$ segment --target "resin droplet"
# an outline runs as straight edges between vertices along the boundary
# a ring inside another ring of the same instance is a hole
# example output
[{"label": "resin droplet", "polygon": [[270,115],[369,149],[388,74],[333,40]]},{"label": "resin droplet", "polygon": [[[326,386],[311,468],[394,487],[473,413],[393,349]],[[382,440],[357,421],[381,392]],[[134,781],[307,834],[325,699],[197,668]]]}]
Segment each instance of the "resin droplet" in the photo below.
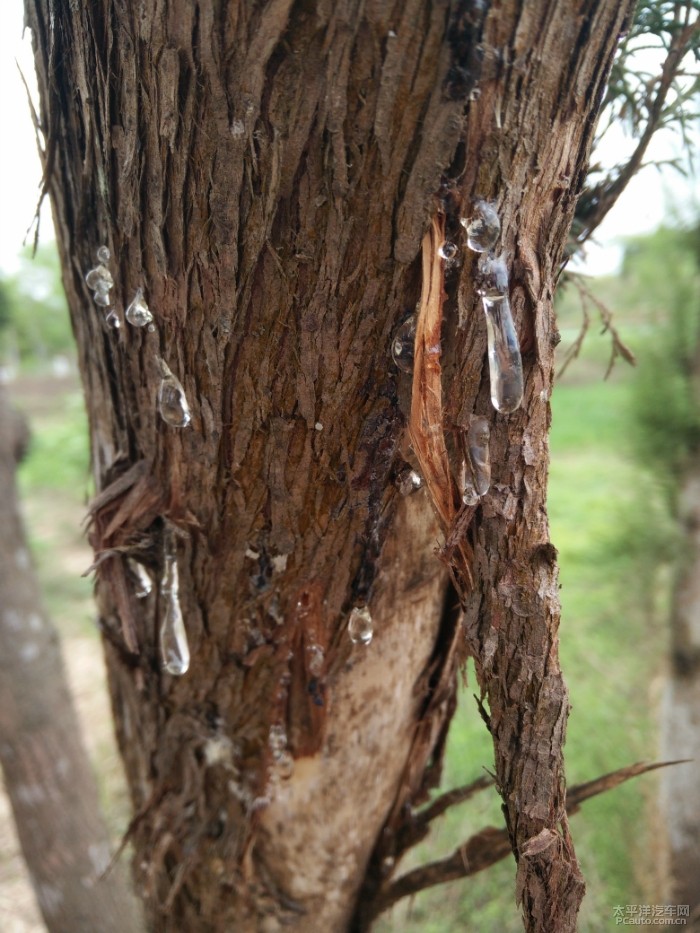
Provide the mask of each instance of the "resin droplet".
[{"label": "resin droplet", "polygon": [[97,289],[93,295],[95,303],[102,307],[108,307],[111,302],[109,291],[101,289]]},{"label": "resin droplet", "polygon": [[152,582],[150,577],[144,566],[139,562],[132,558],[127,558],[127,565],[134,579],[135,583],[134,595],[139,599],[145,598],[152,592]]},{"label": "resin droplet", "polygon": [[158,406],[159,412],[164,421],[172,427],[181,428],[187,426],[191,420],[191,414],[184,390],[180,382],[173,374],[165,362],[158,357],[158,364],[160,368],[162,377],[158,392]]},{"label": "resin droplet", "polygon": [[503,257],[491,255],[480,257],[477,269],[477,291],[483,297],[501,297],[508,294],[509,286],[508,270]]},{"label": "resin droplet", "polygon": [[111,274],[104,264],[89,270],[85,277],[85,280],[88,287],[94,290],[99,288],[109,290],[114,284]]},{"label": "resin droplet", "polygon": [[489,490],[491,478],[491,470],[489,444],[490,436],[490,430],[488,422],[483,418],[477,418],[471,423],[468,433],[468,449],[471,466],[473,483],[475,491],[479,497],[484,496]]},{"label": "resin droplet", "polygon": [[110,329],[116,330],[120,328],[121,324],[120,319],[114,311],[110,311],[110,313],[105,317],[105,322]]},{"label": "resin droplet", "polygon": [[153,316],[143,298],[143,292],[140,287],[136,292],[134,299],[128,307],[125,313],[126,320],[135,327],[142,327],[148,325],[153,321]]},{"label": "resin droplet", "polygon": [[373,621],[369,611],[366,607],[358,608],[356,607],[351,611],[348,623],[348,631],[351,641],[355,644],[369,645],[373,637]]},{"label": "resin droplet", "polygon": [[476,200],[474,207],[474,215],[470,218],[463,218],[459,221],[465,227],[467,234],[467,246],[475,252],[484,252],[494,247],[500,233],[500,222],[497,212],[492,204],[483,200]]},{"label": "resin droplet", "polygon": [[518,338],[514,325],[508,297],[504,295],[496,297],[482,296],[482,302],[486,318],[490,377],[491,400],[495,409],[503,413],[513,412],[520,406],[523,394],[523,375],[522,362]]},{"label": "resin droplet", "polygon": [[99,262],[104,263],[108,262],[111,258],[111,254],[109,248],[105,245],[103,245],[98,248],[97,253],[97,258]]},{"label": "resin droplet", "polygon": [[269,744],[273,761],[275,765],[275,769],[279,777],[284,778],[290,777],[293,772],[294,766],[294,760],[287,747],[287,737],[285,727],[281,724],[275,724],[271,726],[269,734]]},{"label": "resin droplet", "polygon": [[323,671],[325,660],[324,650],[318,645],[313,643],[307,646],[307,667],[310,674],[315,677],[319,677]]},{"label": "resin droplet", "polygon": [[480,497],[470,480],[466,481],[464,487],[462,495],[462,500],[466,506],[473,506],[478,504]]},{"label": "resin droplet", "polygon": [[454,260],[458,253],[458,249],[457,245],[449,241],[445,241],[438,249],[438,254],[443,260],[450,261]]},{"label": "resin droplet", "polygon": [[402,496],[407,496],[420,489],[423,484],[421,476],[414,470],[410,466],[406,465],[396,476],[395,481],[396,486]]},{"label": "resin droplet", "polygon": [[172,554],[166,554],[161,589],[161,596],[164,602],[160,633],[160,650],[163,669],[174,676],[181,676],[187,672],[190,662],[190,652],[179,600],[179,582],[177,561]]},{"label": "resin droplet", "polygon": [[481,90],[477,87],[472,89],[469,95],[469,100],[473,102],[477,101],[481,95]]},{"label": "resin droplet", "polygon": [[414,362],[414,354],[416,330],[416,323],[415,316],[411,315],[397,330],[392,343],[391,351],[393,360],[395,364],[401,371],[409,373],[412,371]]}]

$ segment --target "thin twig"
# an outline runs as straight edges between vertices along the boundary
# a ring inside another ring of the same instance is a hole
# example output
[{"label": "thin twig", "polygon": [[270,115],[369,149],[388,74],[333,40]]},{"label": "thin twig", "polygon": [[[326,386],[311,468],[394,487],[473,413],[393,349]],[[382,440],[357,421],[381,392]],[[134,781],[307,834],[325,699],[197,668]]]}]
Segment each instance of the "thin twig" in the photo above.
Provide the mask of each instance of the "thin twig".
[{"label": "thin twig", "polygon": [[[471,837],[446,858],[426,864],[406,873],[380,890],[371,910],[371,916],[375,917],[388,909],[400,899],[411,896],[430,887],[476,874],[508,856],[512,851],[508,831],[504,828],[486,827]],[[639,762],[568,789],[566,805],[567,815],[578,811],[585,800],[612,789],[632,778],[660,768],[689,762],[685,759],[650,764]],[[527,848],[521,847],[521,857],[535,857],[543,848],[542,842],[537,838],[525,844]],[[549,829],[547,844],[556,842],[559,834]]]},{"label": "thin twig", "polygon": [[578,238],[579,246],[587,241],[616,202],[633,176],[638,172],[643,162],[648,146],[656,132],[664,123],[666,102],[669,92],[682,69],[682,61],[700,24],[700,20],[689,23],[689,15],[691,4],[686,4],[684,23],[678,23],[679,28],[674,34],[668,50],[668,54],[663,64],[655,95],[647,104],[648,116],[646,124],[635,149],[625,165],[618,170],[615,178],[607,177],[592,189],[584,193],[580,203],[588,205],[588,212],[579,217],[584,227]]},{"label": "thin twig", "polygon": [[466,801],[479,792],[494,785],[494,779],[492,775],[486,774],[481,776],[469,784],[456,788],[441,795],[417,814],[415,821],[418,825],[426,826],[435,819],[442,815],[451,807]]},{"label": "thin twig", "polygon": [[592,304],[598,312],[603,326],[602,333],[609,332],[611,339],[611,357],[604,378],[607,379],[612,371],[616,359],[619,355],[632,366],[636,365],[636,357],[630,348],[625,344],[613,323],[613,312],[590,290],[582,276],[572,273],[568,277],[577,289],[581,298],[583,319],[580,331],[576,339],[567,352],[563,363],[557,374],[557,379],[561,378],[571,362],[579,356],[584,340],[590,325],[590,317],[588,311],[588,301]]}]

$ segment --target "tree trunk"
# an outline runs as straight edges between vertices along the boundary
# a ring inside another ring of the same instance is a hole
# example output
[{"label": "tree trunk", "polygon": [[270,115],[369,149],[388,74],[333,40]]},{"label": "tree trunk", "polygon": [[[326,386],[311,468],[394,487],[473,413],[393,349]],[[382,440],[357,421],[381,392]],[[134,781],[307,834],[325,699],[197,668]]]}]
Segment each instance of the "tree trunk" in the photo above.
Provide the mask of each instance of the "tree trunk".
[{"label": "tree trunk", "polygon": [[[165,6],[120,2],[53,6],[48,0],[26,0],[39,73],[45,166],[86,392],[98,495],[91,511],[100,603],[117,731],[134,802],[135,872],[154,930],[340,930],[366,926],[399,830],[439,776],[446,731],[454,706],[457,667],[468,649],[475,656],[496,753],[496,770],[518,866],[518,889],[528,930],[573,930],[583,887],[566,826],[562,750],[568,703],[557,660],[558,592],[546,516],[548,399],[557,334],[550,305],[565,239],[585,173],[597,105],[631,2],[460,3],[408,1],[213,4],[176,0]],[[426,229],[461,237],[459,219],[476,195],[496,202],[526,380],[524,404],[513,416],[497,416],[489,402],[483,318],[473,281],[471,253],[442,280]],[[407,419],[418,424],[417,381],[441,386],[446,400],[436,423],[421,423],[446,457],[476,412],[491,423],[492,492],[477,509],[460,510],[456,480],[443,470],[428,491],[401,500],[393,482],[408,456]],[[427,287],[429,269],[443,351],[414,382],[390,363],[391,337]],[[108,328],[83,279],[102,243],[111,249],[118,317],[141,286],[157,328]],[[193,661],[185,677],[171,677],[160,668],[157,632],[172,603],[172,556]],[[174,429],[158,417],[156,398],[163,371],[158,356],[182,382],[192,411],[192,425]],[[157,594],[137,601],[124,557],[128,554],[165,581]],[[372,643],[353,645],[347,631],[351,610],[367,606],[375,623]],[[466,640],[456,591],[466,610]],[[433,549],[448,540],[441,564]]]},{"label": "tree trunk", "polygon": [[21,526],[14,482],[18,423],[7,404],[5,393],[0,393],[0,605],[0,761],[23,852],[43,918],[50,933],[122,933],[140,929],[137,905],[118,868],[103,877],[111,858],[107,830],[100,816],[97,790],[66,681],[57,634],[39,599],[39,589]]},{"label": "tree trunk", "polygon": [[700,785],[697,779],[697,763],[700,758],[700,472],[696,456],[685,478],[679,496],[679,516],[683,530],[683,552],[674,591],[671,616],[672,660],[670,677],[665,689],[661,709],[662,756],[668,760],[690,759],[689,763],[665,770],[661,777],[661,810],[668,833],[671,885],[668,895],[670,902],[689,905],[691,916],[700,919]]}]

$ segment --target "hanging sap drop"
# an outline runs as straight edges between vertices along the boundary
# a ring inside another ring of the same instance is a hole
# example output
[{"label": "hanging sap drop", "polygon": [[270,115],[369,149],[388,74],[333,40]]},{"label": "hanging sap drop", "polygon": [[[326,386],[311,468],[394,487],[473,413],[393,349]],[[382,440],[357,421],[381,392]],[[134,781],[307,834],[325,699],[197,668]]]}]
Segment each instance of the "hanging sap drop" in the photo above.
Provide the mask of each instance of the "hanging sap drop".
[{"label": "hanging sap drop", "polygon": [[125,313],[126,320],[132,325],[138,327],[142,327],[150,324],[153,320],[153,316],[143,298],[143,292],[141,288],[138,288],[134,298]]},{"label": "hanging sap drop", "polygon": [[103,245],[98,248],[97,253],[97,258],[99,262],[104,263],[108,262],[111,258],[111,254],[109,248],[105,245]]},{"label": "hanging sap drop", "polygon": [[165,671],[175,676],[181,676],[187,672],[190,662],[190,652],[179,600],[179,582],[177,561],[172,554],[166,554],[163,576],[161,584],[161,595],[164,602],[164,606],[159,637],[162,666]]},{"label": "hanging sap drop", "polygon": [[458,249],[457,245],[449,241],[445,241],[438,249],[438,255],[444,260],[450,262],[456,258],[458,254]]},{"label": "hanging sap drop", "polygon": [[104,265],[100,265],[89,270],[85,277],[86,284],[93,290],[99,289],[108,290],[113,286],[114,282],[110,272]]},{"label": "hanging sap drop", "polygon": [[475,202],[473,216],[469,218],[461,218],[460,223],[465,227],[467,234],[467,246],[475,252],[484,252],[494,247],[500,233],[500,221],[494,206],[488,202],[480,199]]},{"label": "hanging sap drop", "polygon": [[95,303],[102,307],[107,307],[110,305],[111,301],[109,293],[109,290],[102,289],[100,288],[95,291],[93,296]]},{"label": "hanging sap drop", "polygon": [[135,583],[134,595],[139,599],[145,598],[152,592],[152,582],[150,577],[144,566],[139,562],[132,558],[127,558],[127,564]]},{"label": "hanging sap drop", "polygon": [[318,677],[322,674],[325,662],[325,655],[323,649],[317,644],[313,643],[307,646],[307,667],[310,674],[314,677]]},{"label": "hanging sap drop", "polygon": [[360,608],[356,607],[351,611],[348,623],[348,633],[353,644],[361,644],[366,646],[371,643],[373,636],[373,621],[369,610],[365,607]]},{"label": "hanging sap drop", "polygon": [[500,297],[508,294],[509,286],[508,270],[503,256],[497,256],[490,254],[479,258],[476,281],[478,293],[483,297]]},{"label": "hanging sap drop", "polygon": [[121,324],[120,320],[118,316],[114,311],[110,311],[110,313],[105,317],[105,322],[110,329],[116,330],[120,328]]},{"label": "hanging sap drop", "polygon": [[180,382],[173,374],[167,365],[162,359],[158,358],[158,362],[161,372],[161,380],[158,391],[158,406],[159,412],[164,421],[172,427],[181,428],[187,426],[191,420],[191,414],[184,390]]},{"label": "hanging sap drop", "polygon": [[479,498],[483,496],[489,491],[491,477],[490,452],[489,448],[490,430],[488,422],[483,418],[477,418],[472,421],[469,429],[467,439],[474,489]]},{"label": "hanging sap drop", "polygon": [[503,413],[513,412],[520,406],[523,395],[523,374],[521,354],[518,340],[507,295],[493,296],[483,295],[482,302],[486,319],[490,376],[491,401],[496,410]]},{"label": "hanging sap drop", "polygon": [[407,465],[397,473],[395,480],[395,485],[402,496],[407,496],[418,490],[422,487],[423,483],[421,476],[409,466]]},{"label": "hanging sap drop", "polygon": [[463,503],[468,506],[473,506],[479,504],[480,497],[471,481],[467,480],[464,485],[462,496]]},{"label": "hanging sap drop", "polygon": [[292,774],[294,769],[294,760],[288,749],[288,743],[286,731],[284,726],[280,724],[274,724],[270,727],[269,738],[269,745],[271,752],[271,756],[274,763],[276,774],[283,779],[289,778]]},{"label": "hanging sap drop", "polygon": [[414,354],[416,331],[416,320],[413,314],[397,330],[392,343],[391,351],[393,360],[396,366],[402,371],[408,373],[412,372],[414,361]]}]

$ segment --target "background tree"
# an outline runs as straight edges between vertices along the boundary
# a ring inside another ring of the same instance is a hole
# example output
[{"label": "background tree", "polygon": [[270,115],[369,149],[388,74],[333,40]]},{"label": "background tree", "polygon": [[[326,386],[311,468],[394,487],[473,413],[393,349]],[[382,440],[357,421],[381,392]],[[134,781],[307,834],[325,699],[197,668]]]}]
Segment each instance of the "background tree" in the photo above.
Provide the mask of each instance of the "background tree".
[{"label": "background tree", "polygon": [[28,436],[27,424],[9,406],[4,388],[0,392],[0,516],[3,532],[0,548],[0,592],[3,598],[0,619],[0,760],[22,847],[40,908],[49,930],[94,929],[117,932],[138,927],[137,905],[120,869],[102,878],[110,860],[109,836],[99,813],[96,788],[66,680],[57,633],[42,605],[19,514],[14,479],[16,466],[26,451]]},{"label": "background tree", "polygon": [[[98,593],[117,728],[137,814],[133,827],[137,873],[154,927],[274,929],[282,922],[323,929],[365,924],[386,880],[378,868],[396,858],[411,809],[437,779],[465,640],[476,660],[527,926],[531,929],[572,929],[583,888],[566,824],[561,756],[567,701],[557,662],[558,596],[545,512],[547,403],[556,335],[550,302],[617,36],[630,18],[628,5],[551,3],[487,10],[481,6],[414,3],[397,13],[385,6],[260,4],[253,9],[177,4],[160,13],[124,5],[55,10],[29,1],[41,92],[46,182],[54,205],[63,269],[88,400],[97,497],[91,510],[99,570]],[[483,328],[469,259],[444,282],[439,248],[476,195],[497,202],[526,374],[526,399],[518,414],[496,420],[489,406]],[[160,577],[176,553],[193,665],[185,678],[160,673],[156,632],[173,603],[172,572],[158,595],[137,603],[124,556],[131,555]],[[462,510],[449,454],[473,413],[490,418],[495,492],[477,509]],[[118,319],[138,286],[145,289],[158,329],[108,329],[82,279],[101,243],[111,246]],[[413,441],[445,539],[449,576],[433,560],[436,527],[424,496],[399,501],[392,482],[407,453],[404,422],[410,410]],[[193,410],[192,428],[176,431],[159,422],[154,403],[163,371],[157,355],[181,378]],[[422,292],[414,381],[392,371],[386,355],[392,334]],[[350,611],[367,604],[377,633],[369,651],[352,647],[345,631]],[[444,323],[441,363],[423,353]]]},{"label": "background tree", "polygon": [[[683,757],[697,761],[700,754],[700,729],[697,724],[700,707],[700,475],[700,226],[690,230],[660,230],[652,242],[630,244],[626,265],[643,266],[645,252],[653,251],[663,257],[664,280],[671,293],[659,334],[645,350],[635,395],[636,446],[638,456],[653,472],[664,493],[664,501],[678,528],[673,555],[675,564],[670,613],[670,674],[661,706],[663,757]],[[672,897],[690,906],[696,917],[700,911],[700,853],[699,832],[700,794],[692,766],[665,771],[661,780],[661,809],[668,836]],[[653,293],[653,282],[643,283]]]}]

